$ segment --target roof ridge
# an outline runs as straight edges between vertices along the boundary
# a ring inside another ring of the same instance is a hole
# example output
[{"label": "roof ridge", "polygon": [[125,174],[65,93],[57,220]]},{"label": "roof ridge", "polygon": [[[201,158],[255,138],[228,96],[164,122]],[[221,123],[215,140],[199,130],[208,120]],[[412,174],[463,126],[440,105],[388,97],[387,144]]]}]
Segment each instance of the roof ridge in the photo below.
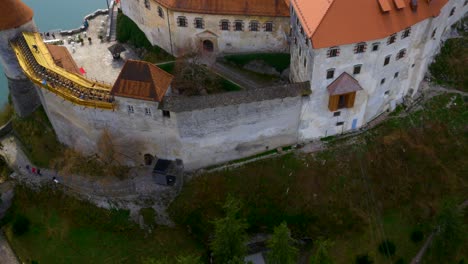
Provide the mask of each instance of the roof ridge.
[{"label": "roof ridge", "polygon": [[317,25],[316,29],[309,38],[310,38],[310,39],[313,45],[312,38],[312,37],[316,32],[317,30],[321,25],[325,18],[329,13],[330,8],[331,10],[332,5],[333,5],[337,2],[335,1],[340,1],[338,0],[328,0],[326,1],[331,1],[330,5],[329,5],[324,14]]}]

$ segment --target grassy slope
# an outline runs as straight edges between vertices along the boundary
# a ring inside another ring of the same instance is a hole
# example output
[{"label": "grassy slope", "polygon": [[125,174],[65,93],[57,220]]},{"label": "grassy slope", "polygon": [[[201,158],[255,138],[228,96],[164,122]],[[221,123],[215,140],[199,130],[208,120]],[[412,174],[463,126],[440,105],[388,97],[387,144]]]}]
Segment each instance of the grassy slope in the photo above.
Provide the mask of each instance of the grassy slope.
[{"label": "grassy slope", "polygon": [[19,237],[12,235],[11,222],[6,225],[6,235],[15,251],[22,261],[28,262],[32,260],[44,263],[139,263],[148,258],[160,259],[165,257],[172,259],[176,256],[192,253],[200,253],[200,248],[186,235],[185,231],[175,228],[158,227],[150,234],[146,234],[134,223],[128,221],[128,211],[110,211],[98,208],[88,203],[79,201],[64,195],[60,192],[49,189],[36,193],[22,187],[18,187],[15,198],[13,208],[9,215],[10,219],[20,214],[26,216],[31,222],[31,227],[29,232]]},{"label": "grassy slope", "polygon": [[210,220],[221,214],[221,206],[227,194],[232,193],[241,199],[245,206],[243,213],[248,220],[252,231],[269,231],[285,219],[297,237],[313,237],[324,236],[336,241],[333,253],[337,263],[351,263],[357,254],[368,253],[380,264],[385,260],[377,253],[377,245],[386,237],[395,242],[397,249],[395,260],[400,256],[408,262],[421,244],[414,245],[409,239],[410,231],[416,228],[422,229],[427,236],[434,216],[442,200],[446,198],[454,198],[460,201],[466,198],[468,168],[466,164],[466,149],[468,142],[465,126],[468,122],[467,108],[461,96],[448,96],[439,97],[427,104],[425,112],[418,112],[405,119],[393,119],[355,141],[335,142],[335,147],[318,155],[298,158],[290,155],[274,160],[257,162],[235,170],[218,172],[201,176],[189,182],[171,208],[172,215],[180,224],[189,226],[196,238],[206,241],[211,230]]},{"label": "grassy slope", "polygon": [[23,145],[25,152],[33,163],[38,166],[45,167],[49,167],[51,160],[60,156],[63,150],[63,146],[59,142],[43,108],[40,108],[34,112],[31,116],[22,119],[16,116],[13,118],[13,127],[16,134]]}]

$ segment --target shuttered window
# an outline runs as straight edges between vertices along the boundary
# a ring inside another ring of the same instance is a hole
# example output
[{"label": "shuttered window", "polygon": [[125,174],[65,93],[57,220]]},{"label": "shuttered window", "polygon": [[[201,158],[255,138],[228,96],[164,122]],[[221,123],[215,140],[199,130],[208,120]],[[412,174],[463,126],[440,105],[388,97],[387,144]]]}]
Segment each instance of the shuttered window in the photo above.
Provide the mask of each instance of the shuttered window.
[{"label": "shuttered window", "polygon": [[356,45],[354,49],[354,53],[363,53],[365,52],[367,48],[367,44],[363,42],[361,43],[356,44]]},{"label": "shuttered window", "polygon": [[339,56],[340,52],[340,49],[337,47],[334,47],[330,48],[327,52],[327,57],[335,57]]},{"label": "shuttered window", "polygon": [[333,112],[338,111],[336,110],[346,108],[350,108],[354,107],[356,92],[352,92],[350,93],[338,95],[331,95],[329,98],[329,110]]},{"label": "shuttered window", "polygon": [[201,18],[195,18],[194,23],[194,27],[198,29],[204,29],[204,20]]},{"label": "shuttered window", "polygon": [[177,19],[177,23],[179,27],[187,27],[187,18],[184,16],[179,16]]},{"label": "shuttered window", "polygon": [[259,31],[259,22],[257,21],[251,21],[249,25],[250,31]]},{"label": "shuttered window", "polygon": [[229,31],[230,27],[230,24],[228,20],[221,20],[220,23],[220,29],[224,31]]}]

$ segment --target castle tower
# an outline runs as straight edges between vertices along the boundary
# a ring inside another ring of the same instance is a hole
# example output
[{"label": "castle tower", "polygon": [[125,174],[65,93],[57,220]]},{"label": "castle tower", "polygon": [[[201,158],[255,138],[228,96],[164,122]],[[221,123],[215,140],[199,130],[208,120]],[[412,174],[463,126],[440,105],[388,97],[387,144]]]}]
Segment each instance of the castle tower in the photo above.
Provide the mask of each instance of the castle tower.
[{"label": "castle tower", "polygon": [[15,111],[21,118],[29,115],[40,105],[40,101],[34,85],[24,74],[11,47],[9,42],[23,32],[32,32],[37,30],[33,18],[33,11],[20,0],[2,0],[0,8],[0,62],[7,77],[9,90],[13,103]]}]

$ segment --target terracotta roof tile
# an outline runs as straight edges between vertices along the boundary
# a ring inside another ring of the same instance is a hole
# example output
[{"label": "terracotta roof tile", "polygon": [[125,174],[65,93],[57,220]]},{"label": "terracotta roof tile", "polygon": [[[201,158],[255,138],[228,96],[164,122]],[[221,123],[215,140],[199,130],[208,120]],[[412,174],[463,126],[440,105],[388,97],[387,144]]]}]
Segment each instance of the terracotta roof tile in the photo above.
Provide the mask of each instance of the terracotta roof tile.
[{"label": "terracotta roof tile", "polygon": [[160,102],[165,95],[172,81],[173,76],[152,64],[146,62],[133,60],[128,60],[125,64],[111,91],[111,95],[138,99],[147,100]]},{"label": "terracotta roof tile", "polygon": [[72,73],[75,73],[81,75],[79,68],[69,52],[66,47],[62,46],[52,45],[46,44],[47,47],[56,65]]},{"label": "terracotta roof tile", "polygon": [[360,86],[359,82],[347,73],[343,73],[327,87],[327,89],[330,95],[340,95],[358,91],[364,89]]},{"label": "terracotta roof tile", "polygon": [[31,8],[30,8],[21,1],[19,0],[1,0],[0,17],[0,31],[15,28],[25,24],[32,20],[34,14]]},{"label": "terracotta roof tile", "polygon": [[381,39],[403,30],[415,24],[428,18],[438,16],[442,8],[449,0],[443,0],[419,1],[418,8],[415,12],[408,6],[398,9],[396,2],[401,8],[401,1],[397,0],[393,4],[391,0],[386,0],[390,7],[388,12],[383,13],[378,0],[291,0],[308,37],[311,39],[314,48],[323,48],[374,40]]},{"label": "terracotta roof tile", "polygon": [[225,14],[248,15],[273,16],[282,16],[286,17],[290,16],[288,5],[285,3],[290,0],[214,0],[155,0],[162,5],[170,9],[183,12],[203,13],[214,14]]}]

